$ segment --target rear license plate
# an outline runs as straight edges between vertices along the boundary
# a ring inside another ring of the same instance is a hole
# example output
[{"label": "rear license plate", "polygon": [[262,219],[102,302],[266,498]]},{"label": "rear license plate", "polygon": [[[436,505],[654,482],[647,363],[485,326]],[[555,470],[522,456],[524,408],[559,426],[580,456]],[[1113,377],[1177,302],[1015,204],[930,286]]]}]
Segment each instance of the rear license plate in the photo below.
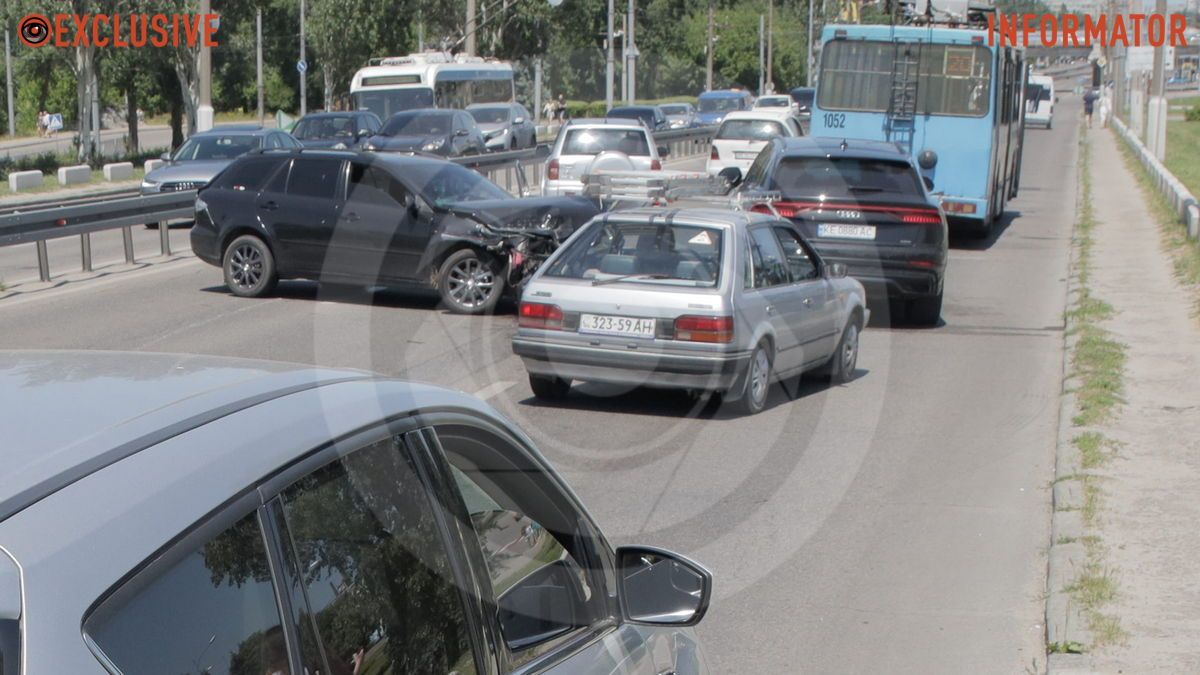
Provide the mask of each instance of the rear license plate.
[{"label": "rear license plate", "polygon": [[651,339],[655,337],[655,319],[606,315],[580,314],[579,332]]},{"label": "rear license plate", "polygon": [[734,153],[735,159],[748,159],[752,160],[757,158],[759,152],[753,151],[735,151]]},{"label": "rear license plate", "polygon": [[817,229],[817,233],[819,237],[828,237],[867,240],[874,240],[876,237],[876,227],[869,225],[835,224],[818,224]]}]

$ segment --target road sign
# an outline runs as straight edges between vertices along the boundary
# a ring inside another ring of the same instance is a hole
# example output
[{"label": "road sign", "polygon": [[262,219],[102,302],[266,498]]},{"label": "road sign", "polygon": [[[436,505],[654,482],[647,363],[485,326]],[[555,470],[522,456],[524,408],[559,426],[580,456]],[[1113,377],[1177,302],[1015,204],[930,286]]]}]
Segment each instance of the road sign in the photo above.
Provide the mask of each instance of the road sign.
[{"label": "road sign", "polygon": [[[1148,46],[1129,46],[1127,50],[1126,71],[1131,73],[1140,71],[1148,72],[1153,70],[1154,47]],[[1167,44],[1164,48],[1164,70],[1169,71],[1174,69],[1174,47]]]},{"label": "road sign", "polygon": [[548,0],[549,5],[552,7],[558,7],[562,5],[563,1],[564,0]]},{"label": "road sign", "polygon": [[302,74],[307,71],[307,62],[303,60],[299,60],[296,64],[296,68],[298,72]]}]

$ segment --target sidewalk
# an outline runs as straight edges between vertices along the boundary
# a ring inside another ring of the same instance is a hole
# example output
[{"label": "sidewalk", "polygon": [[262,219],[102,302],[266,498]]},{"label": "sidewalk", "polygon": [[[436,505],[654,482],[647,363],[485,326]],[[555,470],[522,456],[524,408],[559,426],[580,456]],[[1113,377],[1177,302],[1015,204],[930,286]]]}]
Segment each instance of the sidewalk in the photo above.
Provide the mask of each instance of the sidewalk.
[{"label": "sidewalk", "polygon": [[1127,346],[1123,404],[1103,431],[1120,444],[1113,460],[1096,471],[1104,498],[1099,514],[1099,532],[1106,550],[1105,562],[1118,579],[1118,597],[1104,612],[1116,617],[1128,638],[1124,645],[1105,647],[1091,655],[1094,668],[1103,673],[1200,673],[1200,523],[1200,324],[1193,315],[1190,297],[1175,278],[1170,260],[1162,249],[1159,229],[1118,149],[1119,140],[1112,131],[1097,128],[1087,132],[1092,145],[1091,166],[1095,218],[1091,293],[1114,307],[1113,317],[1102,323],[1115,340]]}]

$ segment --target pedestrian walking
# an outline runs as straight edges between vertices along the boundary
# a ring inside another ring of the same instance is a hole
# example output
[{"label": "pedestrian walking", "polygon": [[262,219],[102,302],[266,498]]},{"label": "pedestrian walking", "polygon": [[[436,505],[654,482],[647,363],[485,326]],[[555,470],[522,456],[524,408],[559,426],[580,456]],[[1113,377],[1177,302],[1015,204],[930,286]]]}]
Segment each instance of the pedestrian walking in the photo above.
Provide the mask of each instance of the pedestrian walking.
[{"label": "pedestrian walking", "polygon": [[1093,127],[1093,114],[1095,105],[1098,95],[1095,89],[1089,88],[1085,93],[1083,97],[1084,107],[1084,112],[1086,119],[1088,128]]},{"label": "pedestrian walking", "polygon": [[543,120],[552,121],[556,118],[556,101],[552,98],[547,100],[543,106],[542,113]]},{"label": "pedestrian walking", "polygon": [[44,110],[39,112],[37,118],[37,132],[39,137],[45,137],[47,130],[47,114]]},{"label": "pedestrian walking", "polygon": [[562,123],[566,118],[567,112],[567,108],[564,94],[559,94],[556,104],[556,108],[557,122]]}]

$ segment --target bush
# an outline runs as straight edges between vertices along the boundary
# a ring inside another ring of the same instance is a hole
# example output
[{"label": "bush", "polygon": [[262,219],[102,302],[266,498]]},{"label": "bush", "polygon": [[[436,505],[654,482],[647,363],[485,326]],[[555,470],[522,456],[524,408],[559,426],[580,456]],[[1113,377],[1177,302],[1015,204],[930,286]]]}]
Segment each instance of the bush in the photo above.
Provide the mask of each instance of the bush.
[{"label": "bush", "polygon": [[1190,108],[1185,111],[1185,117],[1186,121],[1200,121],[1200,104],[1199,104]]},{"label": "bush", "polygon": [[[45,175],[54,175],[59,167],[77,165],[76,155],[66,154],[43,153],[38,155],[30,155],[14,158],[8,156],[0,157],[0,181],[6,181],[9,174],[15,172],[33,170],[41,171]],[[101,169],[105,163],[131,162],[138,167],[148,159],[157,159],[167,148],[157,148],[120,156],[94,159],[89,165],[94,169]]]}]

